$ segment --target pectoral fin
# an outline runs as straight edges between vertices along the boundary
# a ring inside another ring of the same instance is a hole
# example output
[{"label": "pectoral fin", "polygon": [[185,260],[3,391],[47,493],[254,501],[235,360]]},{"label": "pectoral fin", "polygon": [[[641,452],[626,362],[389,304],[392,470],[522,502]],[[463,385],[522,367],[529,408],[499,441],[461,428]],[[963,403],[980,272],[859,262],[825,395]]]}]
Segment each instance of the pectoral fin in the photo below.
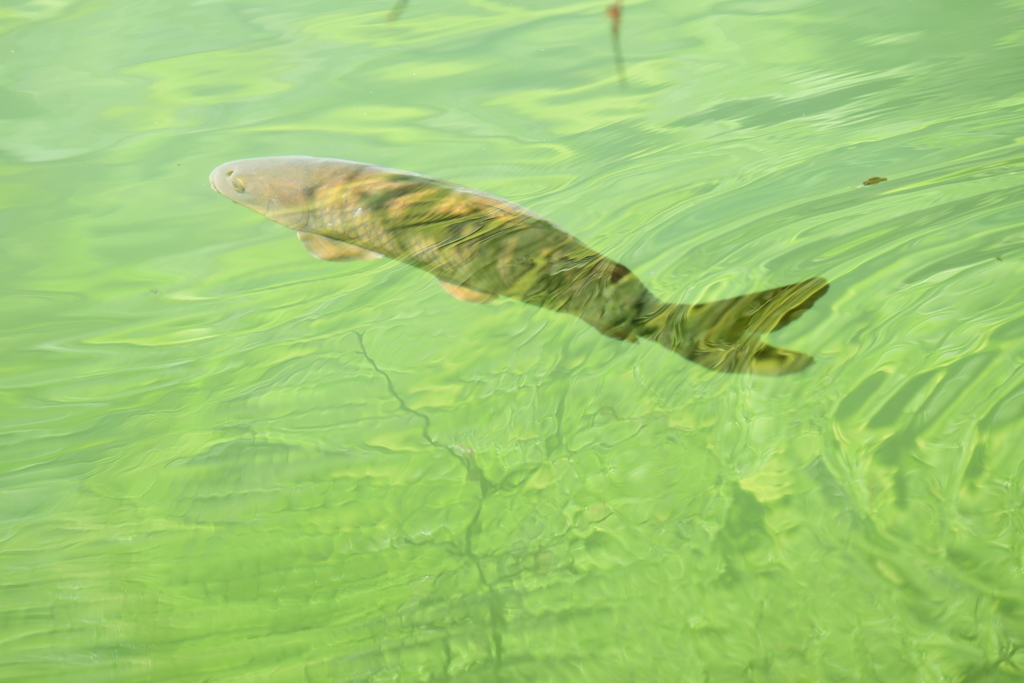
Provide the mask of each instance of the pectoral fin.
[{"label": "pectoral fin", "polygon": [[465,287],[456,285],[440,280],[438,281],[454,298],[464,301],[476,303],[486,303],[496,298],[494,295],[482,293]]},{"label": "pectoral fin", "polygon": [[337,240],[313,233],[302,231],[297,231],[297,236],[307,250],[319,259],[333,261],[364,260],[371,260],[381,258],[381,254],[371,251]]}]

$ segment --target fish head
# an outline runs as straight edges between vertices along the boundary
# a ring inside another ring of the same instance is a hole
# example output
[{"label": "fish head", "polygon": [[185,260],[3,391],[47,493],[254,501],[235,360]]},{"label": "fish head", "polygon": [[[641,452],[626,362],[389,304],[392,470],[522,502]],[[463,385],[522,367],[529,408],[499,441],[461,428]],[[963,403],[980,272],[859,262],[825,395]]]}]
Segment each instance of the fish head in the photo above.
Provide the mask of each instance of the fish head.
[{"label": "fish head", "polygon": [[310,210],[314,207],[316,189],[330,176],[340,170],[333,167],[330,160],[301,156],[284,156],[245,159],[228,162],[217,167],[210,173],[210,182],[213,189],[231,200],[294,230],[302,230],[308,223]]}]

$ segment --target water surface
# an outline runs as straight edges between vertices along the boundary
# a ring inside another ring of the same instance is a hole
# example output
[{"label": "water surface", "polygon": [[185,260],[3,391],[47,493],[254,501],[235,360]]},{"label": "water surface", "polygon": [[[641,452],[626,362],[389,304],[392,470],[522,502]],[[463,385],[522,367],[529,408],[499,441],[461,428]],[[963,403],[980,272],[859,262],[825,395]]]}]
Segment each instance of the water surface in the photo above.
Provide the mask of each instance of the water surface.
[{"label": "water surface", "polygon": [[[621,14],[622,84],[604,3],[409,1],[393,22],[389,2],[218,2],[170,3],[13,0],[0,10],[0,679],[15,681],[1017,681],[1024,675],[1024,375],[1024,3],[985,3],[695,2],[629,1]],[[631,267],[663,300],[711,300],[823,275],[831,292],[772,342],[816,355],[812,368],[786,379],[713,374],[651,344],[628,345],[602,336],[576,319],[505,300],[482,307],[453,300],[425,273],[390,262],[334,264],[311,259],[289,231],[212,193],[206,175],[229,159],[290,154],[345,158],[426,173],[509,198],[550,218],[604,254]]]}]

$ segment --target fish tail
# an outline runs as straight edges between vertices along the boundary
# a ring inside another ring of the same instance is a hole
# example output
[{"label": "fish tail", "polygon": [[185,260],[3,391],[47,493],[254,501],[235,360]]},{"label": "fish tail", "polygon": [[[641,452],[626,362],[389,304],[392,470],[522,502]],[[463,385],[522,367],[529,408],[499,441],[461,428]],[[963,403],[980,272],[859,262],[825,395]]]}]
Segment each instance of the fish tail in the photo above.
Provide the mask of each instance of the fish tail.
[{"label": "fish tail", "polygon": [[798,318],[828,291],[828,282],[821,278],[812,278],[797,283],[727,299],[699,304],[672,304],[659,301],[652,295],[634,330],[636,334],[658,343],[689,360],[711,370],[722,372],[777,376],[801,371],[814,361],[811,355],[772,346],[761,339],[761,335],[782,328]]}]

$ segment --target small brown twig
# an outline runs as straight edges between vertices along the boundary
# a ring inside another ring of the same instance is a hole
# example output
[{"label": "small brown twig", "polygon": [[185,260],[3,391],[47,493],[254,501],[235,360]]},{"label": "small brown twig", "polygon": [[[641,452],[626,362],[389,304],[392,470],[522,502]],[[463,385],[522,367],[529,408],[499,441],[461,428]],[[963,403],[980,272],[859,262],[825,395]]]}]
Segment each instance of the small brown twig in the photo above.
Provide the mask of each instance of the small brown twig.
[{"label": "small brown twig", "polygon": [[623,56],[621,51],[620,34],[621,19],[623,10],[623,0],[614,0],[614,2],[606,8],[606,13],[611,22],[612,42],[614,58],[621,86],[625,87],[626,81]]},{"label": "small brown twig", "polygon": [[622,0],[615,0],[615,2],[606,9],[606,13],[611,20],[612,33],[617,37],[619,34],[621,17],[623,8]]}]

